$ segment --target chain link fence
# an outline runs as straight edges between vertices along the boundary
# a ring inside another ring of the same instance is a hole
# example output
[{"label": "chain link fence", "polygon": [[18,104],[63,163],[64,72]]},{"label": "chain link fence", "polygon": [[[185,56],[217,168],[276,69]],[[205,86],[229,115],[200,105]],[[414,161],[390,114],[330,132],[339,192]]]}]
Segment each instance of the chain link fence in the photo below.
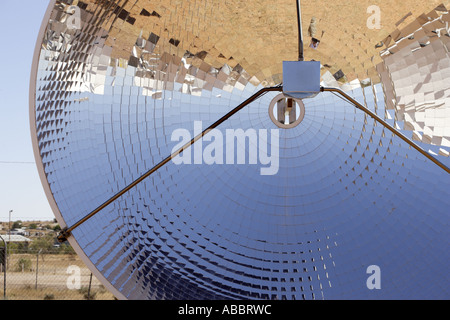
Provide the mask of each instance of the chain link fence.
[{"label": "chain link fence", "polygon": [[69,246],[64,246],[44,249],[28,248],[6,247],[6,256],[5,250],[0,241],[0,290],[1,294],[0,299],[15,300],[112,300],[116,298],[101,284]]}]

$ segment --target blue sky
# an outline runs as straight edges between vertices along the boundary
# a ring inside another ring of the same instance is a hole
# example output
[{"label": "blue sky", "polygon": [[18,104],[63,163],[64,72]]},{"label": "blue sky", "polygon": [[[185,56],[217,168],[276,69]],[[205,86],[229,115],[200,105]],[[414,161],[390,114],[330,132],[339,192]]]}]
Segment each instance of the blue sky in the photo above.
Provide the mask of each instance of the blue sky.
[{"label": "blue sky", "polygon": [[49,0],[2,0],[0,6],[3,13],[0,23],[0,37],[1,41],[0,60],[2,62],[0,82],[0,210],[0,221],[8,221],[9,210],[13,210],[10,220],[50,220],[54,217],[43,190],[34,161],[34,156],[31,141],[29,121],[29,86],[31,66],[37,37]]}]

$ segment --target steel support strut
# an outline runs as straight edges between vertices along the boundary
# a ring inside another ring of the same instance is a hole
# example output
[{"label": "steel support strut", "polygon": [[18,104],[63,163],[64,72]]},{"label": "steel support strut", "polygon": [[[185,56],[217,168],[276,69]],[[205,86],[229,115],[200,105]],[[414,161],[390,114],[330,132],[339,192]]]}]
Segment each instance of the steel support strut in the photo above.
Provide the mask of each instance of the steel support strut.
[{"label": "steel support strut", "polygon": [[[282,91],[283,89],[281,85],[280,86],[264,88],[260,90],[207,128],[183,146],[174,152],[151,169],[135,180],[126,187],[121,190],[101,205],[84,217],[70,227],[63,228],[58,236],[58,241],[63,242],[70,236],[73,230],[105,208],[126,193],[136,186],[181,153],[203,137],[211,130],[217,127],[246,106],[270,91]],[[321,92],[336,92],[357,108],[364,112],[377,121],[416,150],[443,169],[448,173],[450,173],[450,169],[416,144],[373,112],[364,106],[340,89],[336,88],[331,88],[321,87]]]},{"label": "steel support strut", "polygon": [[236,107],[225,115],[196,136],[190,141],[174,152],[140,177],[121,190],[101,205],[81,219],[70,227],[63,228],[60,232],[57,238],[59,242],[65,242],[71,234],[73,230],[98,213],[144,180],[159,169],[165,165],[204,136],[211,130],[217,127],[246,106],[262,96],[268,92],[275,91],[282,91],[282,85],[279,86],[263,88]]},{"label": "steel support strut", "polygon": [[358,108],[380,123],[386,128],[407,143],[416,150],[448,173],[450,174],[450,168],[438,160],[415,143],[398,130],[393,127],[373,112],[367,108],[362,105],[357,101],[340,89],[336,88],[331,88],[321,87],[321,92],[335,92],[339,94],[344,98],[351,104]]}]

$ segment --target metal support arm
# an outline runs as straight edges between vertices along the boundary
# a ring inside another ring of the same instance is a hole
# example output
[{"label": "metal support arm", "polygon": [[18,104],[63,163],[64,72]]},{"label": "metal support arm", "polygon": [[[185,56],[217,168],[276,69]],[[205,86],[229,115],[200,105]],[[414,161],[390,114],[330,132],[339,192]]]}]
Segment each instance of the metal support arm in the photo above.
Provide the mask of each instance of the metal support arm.
[{"label": "metal support arm", "polygon": [[448,173],[450,174],[450,169],[444,164],[438,160],[415,143],[398,130],[385,121],[373,112],[367,108],[362,105],[357,101],[340,89],[336,88],[331,88],[321,87],[321,92],[335,92],[339,94],[343,97],[350,103],[354,105],[357,108],[361,110],[380,123],[386,128],[407,143],[416,150]]},{"label": "metal support arm", "polygon": [[57,238],[59,242],[65,242],[73,230],[86,221],[105,208],[144,180],[159,169],[165,165],[204,136],[211,130],[217,127],[245,107],[268,92],[273,91],[282,91],[283,89],[281,85],[279,86],[263,88],[236,107],[196,136],[190,141],[141,176],[126,187],[118,192],[104,203],[70,227],[67,227],[61,230]]}]

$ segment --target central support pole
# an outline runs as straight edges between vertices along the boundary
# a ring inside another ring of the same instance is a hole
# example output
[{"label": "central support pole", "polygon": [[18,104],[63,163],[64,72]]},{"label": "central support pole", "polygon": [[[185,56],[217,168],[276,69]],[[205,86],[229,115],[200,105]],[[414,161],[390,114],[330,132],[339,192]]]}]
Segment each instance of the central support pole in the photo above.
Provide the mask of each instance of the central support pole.
[{"label": "central support pole", "polygon": [[301,15],[301,1],[299,0],[296,1],[297,7],[297,15],[298,31],[298,35],[299,39],[298,44],[298,53],[299,51],[298,61],[304,61],[303,44],[302,24]]}]

